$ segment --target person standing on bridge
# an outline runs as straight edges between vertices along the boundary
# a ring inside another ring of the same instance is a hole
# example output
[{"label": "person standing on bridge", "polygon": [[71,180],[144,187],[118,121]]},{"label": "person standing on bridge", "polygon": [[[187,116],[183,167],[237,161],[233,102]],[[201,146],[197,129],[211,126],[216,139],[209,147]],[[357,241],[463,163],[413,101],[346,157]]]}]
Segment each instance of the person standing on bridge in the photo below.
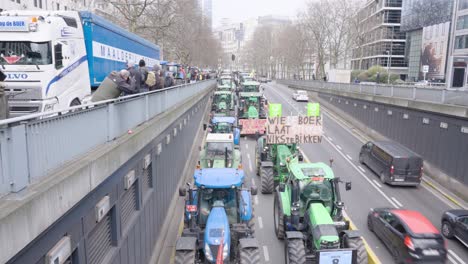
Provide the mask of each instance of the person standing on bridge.
[{"label": "person standing on bridge", "polygon": [[139,70],[135,68],[135,66],[134,62],[130,61],[127,64],[127,69],[126,69],[130,74],[130,78],[133,78],[135,81],[135,89],[137,93],[140,91],[141,87],[142,78],[141,74]]},{"label": "person standing on bridge", "polygon": [[149,88],[146,82],[148,75],[148,70],[145,62],[142,58],[139,62],[138,72],[139,72],[141,77],[140,84],[140,90],[139,88],[138,92],[145,92],[149,91]]}]

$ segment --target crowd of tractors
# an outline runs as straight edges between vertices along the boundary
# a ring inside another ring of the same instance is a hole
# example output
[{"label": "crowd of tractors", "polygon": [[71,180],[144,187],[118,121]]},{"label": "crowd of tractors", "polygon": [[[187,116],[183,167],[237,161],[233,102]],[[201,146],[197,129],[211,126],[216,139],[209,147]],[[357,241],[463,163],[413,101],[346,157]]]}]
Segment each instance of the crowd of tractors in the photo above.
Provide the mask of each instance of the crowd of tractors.
[{"label": "crowd of tractors", "polygon": [[[344,204],[341,199],[339,187],[342,183],[339,177],[335,177],[331,166],[321,162],[315,163],[306,162],[297,144],[267,144],[265,125],[268,115],[268,102],[264,96],[262,86],[247,74],[228,72],[219,77],[216,90],[213,94],[209,124],[203,124],[204,129],[207,133],[200,150],[198,163],[193,176],[193,183],[188,183],[179,189],[179,194],[185,198],[184,229],[176,244],[175,264],[198,263],[237,263],[242,264],[261,263],[260,245],[255,236],[255,220],[252,196],[257,195],[257,186],[247,187],[246,174],[242,166],[241,136],[252,137],[257,140],[255,159],[256,172],[261,182],[261,194],[271,196],[274,206],[271,211],[274,219],[274,231],[277,238],[285,241],[285,263],[297,264],[310,263],[333,263],[330,258],[338,259],[340,263],[367,263],[367,254],[362,238],[358,232],[350,229],[350,225],[343,215]],[[351,182],[345,182],[345,190],[351,190]]]}]

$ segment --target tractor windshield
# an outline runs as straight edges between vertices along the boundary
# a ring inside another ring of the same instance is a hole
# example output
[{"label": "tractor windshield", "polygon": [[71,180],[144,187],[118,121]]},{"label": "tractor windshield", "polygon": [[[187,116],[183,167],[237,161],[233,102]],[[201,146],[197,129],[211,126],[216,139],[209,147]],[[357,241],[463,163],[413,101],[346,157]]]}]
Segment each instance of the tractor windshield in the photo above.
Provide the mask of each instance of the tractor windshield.
[{"label": "tractor windshield", "polygon": [[221,85],[230,85],[231,84],[231,80],[229,79],[221,79],[219,83]]},{"label": "tractor windshield", "polygon": [[324,202],[325,206],[329,206],[329,204],[332,200],[334,196],[332,183],[328,180],[322,177],[314,176],[307,180],[300,181],[299,185],[300,187],[300,197],[302,201],[306,204],[311,201],[319,201]]},{"label": "tractor windshield", "polygon": [[259,92],[259,86],[255,85],[245,85],[243,89],[244,92]]},{"label": "tractor windshield", "polygon": [[241,107],[247,109],[251,106],[255,106],[253,107],[258,108],[259,103],[259,98],[257,97],[248,97],[250,98],[246,98],[241,101]]},{"label": "tractor windshield", "polygon": [[224,122],[220,123],[215,124],[213,131],[213,133],[231,133],[232,131],[232,125],[228,123]]},{"label": "tractor windshield", "polygon": [[217,206],[224,205],[225,210],[231,225],[237,222],[237,214],[238,210],[237,197],[236,190],[231,188],[227,189],[205,189],[201,190],[200,195],[200,224],[205,225],[212,207]]},{"label": "tractor windshield", "polygon": [[228,142],[208,142],[207,145],[207,151],[206,149],[207,158],[212,159],[218,157],[224,158],[227,152],[227,159],[231,159],[233,150],[233,146],[232,143]]}]

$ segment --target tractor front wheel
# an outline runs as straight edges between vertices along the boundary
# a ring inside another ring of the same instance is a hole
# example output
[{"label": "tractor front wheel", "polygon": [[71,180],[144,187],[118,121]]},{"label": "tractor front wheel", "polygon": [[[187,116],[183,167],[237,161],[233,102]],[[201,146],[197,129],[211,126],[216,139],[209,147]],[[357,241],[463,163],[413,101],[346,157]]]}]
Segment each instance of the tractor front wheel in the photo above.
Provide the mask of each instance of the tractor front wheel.
[{"label": "tractor front wheel", "polygon": [[273,168],[271,167],[262,167],[260,168],[261,184],[261,192],[264,194],[269,194],[273,193],[274,189],[274,177]]},{"label": "tractor front wheel", "polygon": [[249,220],[247,224],[249,229],[250,229],[250,230],[252,237],[255,237],[255,220],[254,207],[252,207],[252,213],[251,217],[252,216],[250,220]]},{"label": "tractor front wheel", "polygon": [[253,264],[260,263],[260,252],[259,248],[242,248],[244,249],[240,249],[240,264]]},{"label": "tractor front wheel", "polygon": [[368,264],[368,257],[364,242],[362,238],[363,237],[354,237],[350,238],[346,235],[343,236],[344,243],[344,247],[347,248],[356,249],[357,253],[357,263],[360,264]]},{"label": "tractor front wheel", "polygon": [[303,240],[298,238],[294,238],[292,239],[288,239],[285,244],[286,263],[289,264],[305,264],[306,262],[306,254]]},{"label": "tractor front wheel", "polygon": [[196,254],[195,250],[177,250],[175,255],[175,259],[174,263],[177,264],[195,264],[196,262]]},{"label": "tractor front wheel", "polygon": [[279,199],[279,194],[274,196],[274,223],[275,233],[278,239],[283,239],[285,234],[284,223],[284,216],[282,208],[281,202]]}]

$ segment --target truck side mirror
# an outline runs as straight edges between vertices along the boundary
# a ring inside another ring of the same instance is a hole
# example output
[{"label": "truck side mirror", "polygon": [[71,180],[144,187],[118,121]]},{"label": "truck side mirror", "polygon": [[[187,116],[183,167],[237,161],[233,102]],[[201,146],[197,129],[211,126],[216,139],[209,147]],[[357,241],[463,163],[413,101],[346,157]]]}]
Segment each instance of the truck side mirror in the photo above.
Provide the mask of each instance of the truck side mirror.
[{"label": "truck side mirror", "polygon": [[347,191],[351,190],[352,187],[352,183],[351,182],[346,182],[345,185],[346,192]]},{"label": "truck side mirror", "polygon": [[299,154],[298,157],[299,162],[303,162],[304,158],[302,154]]},{"label": "truck side mirror", "polygon": [[207,128],[207,124],[203,124],[203,129],[205,132]]},{"label": "truck side mirror", "polygon": [[284,192],[285,190],[285,184],[284,183],[280,183],[279,186],[279,192]]},{"label": "truck side mirror", "polygon": [[187,190],[183,187],[180,187],[179,190],[179,196],[183,197],[187,196],[186,195]]},{"label": "truck side mirror", "polygon": [[257,195],[258,191],[258,190],[257,186],[251,186],[251,195]]}]

